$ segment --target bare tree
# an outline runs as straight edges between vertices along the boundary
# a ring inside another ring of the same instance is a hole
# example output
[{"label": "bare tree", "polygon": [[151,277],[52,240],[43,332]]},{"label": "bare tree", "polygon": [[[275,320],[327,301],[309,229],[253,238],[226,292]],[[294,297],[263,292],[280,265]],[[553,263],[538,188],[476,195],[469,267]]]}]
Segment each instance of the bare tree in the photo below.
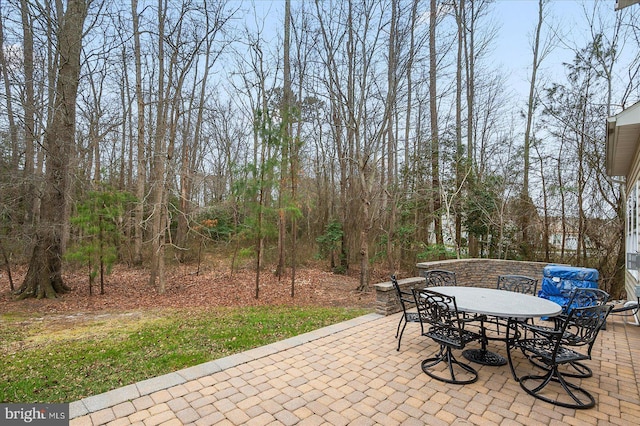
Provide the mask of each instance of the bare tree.
[{"label": "bare tree", "polygon": [[[463,113],[462,95],[464,88],[462,81],[463,67],[465,56],[465,40],[467,39],[466,30],[466,5],[465,0],[461,0],[455,11],[457,30],[456,78],[455,119],[455,136],[456,140],[455,159],[456,187],[460,189],[456,193],[462,191],[462,177],[466,174],[465,171],[471,171],[471,161],[464,161],[464,151],[462,141]],[[454,220],[455,226],[454,230],[456,250],[459,257],[460,253],[462,224],[461,213],[461,209],[457,207]],[[471,256],[477,256],[477,247],[473,243],[474,239],[473,235],[470,239],[469,250]],[[473,88],[474,82],[468,80],[467,84]],[[471,160],[471,154],[469,151],[466,159]],[[450,213],[449,207],[446,214]]]},{"label": "bare tree", "polygon": [[[290,175],[289,170],[290,142],[292,138],[291,117],[293,105],[293,96],[291,86],[291,68],[290,55],[291,47],[290,43],[291,25],[291,9],[290,0],[285,0],[283,52],[283,90],[280,108],[281,124],[281,136],[283,140],[281,147],[280,176],[278,203],[278,259],[276,267],[276,276],[281,277],[284,271],[285,265],[286,215],[285,203],[286,204],[285,196],[288,186],[286,183]],[[291,296],[294,297],[294,287],[292,283],[291,292]]]},{"label": "bare tree", "polygon": [[[193,32],[203,34],[196,39],[192,57],[194,61],[191,92],[183,102],[186,103],[181,135],[182,143],[180,157],[179,204],[176,234],[176,242],[179,252],[178,259],[183,260],[183,254],[188,252],[187,237],[189,230],[189,221],[192,214],[194,177],[202,162],[202,157],[204,141],[203,130],[204,124],[204,114],[207,107],[207,100],[210,96],[210,75],[227,43],[221,35],[229,20],[234,15],[235,11],[225,12],[225,2],[212,5],[205,4],[200,12],[201,16],[194,18],[193,27]],[[199,58],[203,56],[204,61],[201,68]],[[222,47],[216,48],[217,42]],[[187,67],[184,71],[190,71]]]},{"label": "bare tree", "polygon": [[63,228],[68,219],[64,215],[68,211],[66,198],[69,185],[69,162],[73,154],[75,137],[76,98],[80,71],[80,56],[84,22],[87,15],[87,2],[83,0],[69,0],[60,24],[60,28],[57,40],[57,48],[61,59],[58,71],[53,115],[45,136],[45,145],[47,156],[44,195],[41,207],[41,223],[36,232],[35,245],[25,280],[17,292],[19,298],[33,297],[42,298],[55,298],[59,294],[70,291],[62,279]]},{"label": "bare tree", "polygon": [[532,127],[536,108],[538,103],[536,94],[538,81],[538,72],[545,57],[551,52],[553,44],[553,37],[542,46],[541,34],[544,23],[546,0],[538,0],[538,14],[534,37],[532,43],[532,65],[527,106],[523,154],[523,181],[520,199],[520,217],[519,221],[522,234],[522,253],[526,258],[530,258],[531,254],[531,245],[530,236],[531,226],[530,221],[532,210],[534,207],[529,192],[530,151],[532,135]]},{"label": "bare tree", "polygon": [[142,59],[139,21],[138,0],[131,0],[132,32],[134,43],[135,73],[135,93],[137,110],[136,131],[136,145],[137,150],[136,155],[137,162],[136,167],[136,183],[135,192],[137,200],[134,211],[134,246],[133,263],[139,265],[142,263],[143,235],[143,229],[142,225],[144,216],[144,207],[146,172],[145,149],[145,100],[143,91],[142,72]]},{"label": "bare tree", "polygon": [[381,190],[378,179],[386,133],[385,116],[375,112],[386,110],[384,93],[373,82],[382,77],[383,67],[376,68],[375,53],[380,42],[381,28],[380,21],[384,19],[379,2],[363,2],[346,3],[330,10],[322,7],[316,2],[316,18],[319,23],[323,49],[319,51],[324,67],[321,78],[328,93],[333,127],[332,133],[337,149],[340,174],[340,220],[344,227],[343,237],[352,238],[359,254],[360,272],[359,290],[367,290],[369,283],[369,248],[371,232],[380,212]]},{"label": "bare tree", "polygon": [[[20,6],[23,35],[23,61],[25,85],[23,102],[25,138],[25,177],[30,184],[28,184],[26,194],[31,210],[28,214],[28,218],[33,221],[39,216],[39,201],[36,196],[36,184],[34,176],[36,170],[35,161],[35,141],[36,137],[35,114],[34,73],[34,54],[32,26],[33,17],[29,9],[29,2],[26,0],[20,0]],[[50,54],[47,58],[51,58]]]},{"label": "bare tree", "polygon": [[[2,5],[0,2],[0,66],[2,74],[2,79],[4,86],[4,90],[6,101],[6,110],[9,129],[9,134],[11,146],[11,167],[15,173],[18,171],[19,154],[18,143],[18,129],[16,122],[13,104],[13,96],[9,74],[9,64],[5,55],[5,51],[4,22],[3,24],[4,18],[2,14]],[[27,53],[25,47],[25,57]]]},{"label": "bare tree", "polygon": [[434,229],[436,240],[436,244],[441,245],[444,243],[442,230],[442,214],[441,209],[442,203],[440,197],[440,149],[438,115],[437,69],[437,59],[436,40],[438,5],[437,0],[430,0],[429,31],[429,104],[430,118],[431,140],[431,175],[432,177],[431,186],[433,197]]},{"label": "bare tree", "polygon": [[165,92],[168,86],[165,82],[165,76],[167,71],[165,67],[165,28],[167,16],[166,0],[158,0],[157,7],[158,35],[157,33],[158,75],[157,85],[155,142],[152,149],[153,157],[150,179],[151,191],[152,223],[151,227],[152,237],[151,270],[149,282],[151,286],[156,286],[160,294],[164,293],[166,285],[164,272],[165,260],[166,217],[165,180],[167,153],[167,124],[168,104],[170,100],[165,98]]}]

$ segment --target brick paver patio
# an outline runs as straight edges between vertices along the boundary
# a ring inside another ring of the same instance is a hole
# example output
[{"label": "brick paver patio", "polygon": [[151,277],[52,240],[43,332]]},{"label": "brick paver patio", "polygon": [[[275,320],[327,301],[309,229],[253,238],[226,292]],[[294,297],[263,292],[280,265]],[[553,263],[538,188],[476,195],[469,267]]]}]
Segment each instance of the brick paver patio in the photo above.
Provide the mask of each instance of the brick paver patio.
[{"label": "brick paver patio", "polygon": [[[640,423],[640,327],[624,323],[620,317],[613,317],[599,336],[589,362],[595,375],[581,382],[596,397],[597,407],[586,410],[565,409],[537,400],[526,394],[512,378],[508,366],[498,367],[478,366],[479,380],[471,385],[451,385],[432,380],[420,370],[420,362],[437,349],[433,342],[419,335],[419,324],[408,324],[400,350],[396,351],[395,331],[399,315],[385,317],[372,314],[259,348],[71,403],[71,425],[319,425],[323,424],[336,425],[544,425],[635,425]],[[518,356],[516,362],[517,369],[530,369],[530,364]],[[489,348],[504,354],[504,346],[494,341]]]}]

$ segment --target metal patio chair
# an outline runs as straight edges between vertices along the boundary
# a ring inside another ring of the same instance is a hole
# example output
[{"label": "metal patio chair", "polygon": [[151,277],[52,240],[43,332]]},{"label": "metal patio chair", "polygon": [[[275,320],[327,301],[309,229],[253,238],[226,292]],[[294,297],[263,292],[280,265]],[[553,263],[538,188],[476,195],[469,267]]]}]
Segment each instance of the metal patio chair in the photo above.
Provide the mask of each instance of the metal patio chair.
[{"label": "metal patio chair", "polygon": [[[431,289],[426,289],[414,289],[413,294],[421,322],[423,336],[430,338],[439,344],[439,349],[435,356],[422,360],[421,367],[424,373],[437,380],[455,384],[469,384],[478,380],[478,372],[468,364],[458,361],[453,354],[452,349],[461,350],[470,342],[482,340],[482,335],[465,329],[466,322],[457,308],[455,297],[443,295]],[[446,371],[440,371],[435,368],[440,363],[446,363]]]},{"label": "metal patio chair", "polygon": [[[536,295],[538,280],[534,278],[522,275],[507,274],[498,276],[496,287],[496,289],[532,295]],[[501,328],[507,328],[508,318],[499,318],[495,317],[487,320],[495,325],[495,331],[499,336],[501,333]]]},{"label": "metal patio chair", "polygon": [[536,295],[538,280],[534,278],[522,275],[499,275],[497,282],[496,289],[511,291],[525,294]]},{"label": "metal patio chair", "polygon": [[403,313],[398,324],[396,335],[398,342],[397,351],[400,350],[401,339],[406,326],[408,322],[416,323],[420,323],[419,315],[418,312],[412,312],[408,310],[408,307],[414,304],[413,294],[402,290],[399,285],[395,275],[391,275],[391,281],[396,291]]},{"label": "metal patio chair", "polygon": [[617,315],[622,316],[626,324],[628,317],[633,318],[633,324],[638,326],[640,323],[639,310],[640,312],[640,286],[636,285],[635,288],[635,292],[636,300],[630,300],[626,301],[620,306],[612,308],[611,315]]},{"label": "metal patio chair", "polygon": [[451,286],[455,286],[457,285],[455,272],[445,270],[437,269],[433,269],[431,270],[423,271],[421,276],[424,276],[426,281],[426,287]]},{"label": "metal patio chair", "polygon": [[[571,311],[579,307],[598,306],[605,305],[609,299],[609,295],[606,291],[595,288],[574,288],[568,301],[563,307],[563,311],[557,316],[552,318],[554,325],[553,329],[557,330],[561,329],[566,321],[569,321]],[[583,378],[587,378],[593,375],[592,369],[579,360],[573,360],[565,364],[566,370],[562,372],[565,377]],[[570,341],[576,338],[571,335],[573,329],[570,325],[565,331],[564,340]],[[532,356],[528,359],[535,365],[542,368],[547,366],[536,357]],[[588,358],[586,359],[591,359],[591,352],[594,342],[593,340],[589,345],[586,346]],[[601,328],[606,329],[606,320]],[[551,329],[548,327],[539,326],[539,328],[546,329]]]},{"label": "metal patio chair", "polygon": [[[544,328],[521,322],[518,326],[527,332],[527,337],[508,343],[508,351],[509,363],[513,377],[527,393],[538,399],[563,407],[579,409],[591,408],[596,404],[593,397],[586,389],[575,383],[567,381],[564,377],[571,377],[561,371],[560,367],[573,362],[577,362],[591,358],[590,351],[612,308],[609,304],[596,305],[572,308],[559,329]],[[511,351],[516,348],[521,350],[528,358],[532,356],[546,366],[544,375],[530,374],[518,377],[512,362]]]}]

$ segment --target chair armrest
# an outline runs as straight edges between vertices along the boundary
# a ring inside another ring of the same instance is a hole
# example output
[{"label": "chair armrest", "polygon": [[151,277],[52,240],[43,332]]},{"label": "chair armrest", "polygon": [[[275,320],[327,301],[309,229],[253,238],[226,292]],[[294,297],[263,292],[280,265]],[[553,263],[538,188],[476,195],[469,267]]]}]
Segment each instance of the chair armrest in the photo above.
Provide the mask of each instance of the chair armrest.
[{"label": "chair armrest", "polygon": [[626,302],[623,306],[617,308],[613,308],[611,311],[612,314],[626,312],[635,310],[637,312],[640,308],[640,299],[639,297],[637,301],[630,301]]},{"label": "chair armrest", "polygon": [[534,336],[543,337],[548,339],[552,339],[556,336],[562,335],[564,333],[556,328],[545,327],[532,324],[524,322],[517,322],[518,326],[524,329],[524,331],[528,331],[532,332]]}]

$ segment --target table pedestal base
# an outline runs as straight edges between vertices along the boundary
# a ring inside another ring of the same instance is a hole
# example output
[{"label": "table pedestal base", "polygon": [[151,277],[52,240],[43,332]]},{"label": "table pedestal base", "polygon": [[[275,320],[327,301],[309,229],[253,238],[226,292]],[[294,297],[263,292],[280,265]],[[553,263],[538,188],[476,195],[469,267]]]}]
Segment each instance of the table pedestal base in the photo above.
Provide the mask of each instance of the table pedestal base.
[{"label": "table pedestal base", "polygon": [[481,349],[469,349],[462,352],[465,358],[472,362],[484,365],[493,366],[501,366],[507,364],[506,358],[496,353]]}]

